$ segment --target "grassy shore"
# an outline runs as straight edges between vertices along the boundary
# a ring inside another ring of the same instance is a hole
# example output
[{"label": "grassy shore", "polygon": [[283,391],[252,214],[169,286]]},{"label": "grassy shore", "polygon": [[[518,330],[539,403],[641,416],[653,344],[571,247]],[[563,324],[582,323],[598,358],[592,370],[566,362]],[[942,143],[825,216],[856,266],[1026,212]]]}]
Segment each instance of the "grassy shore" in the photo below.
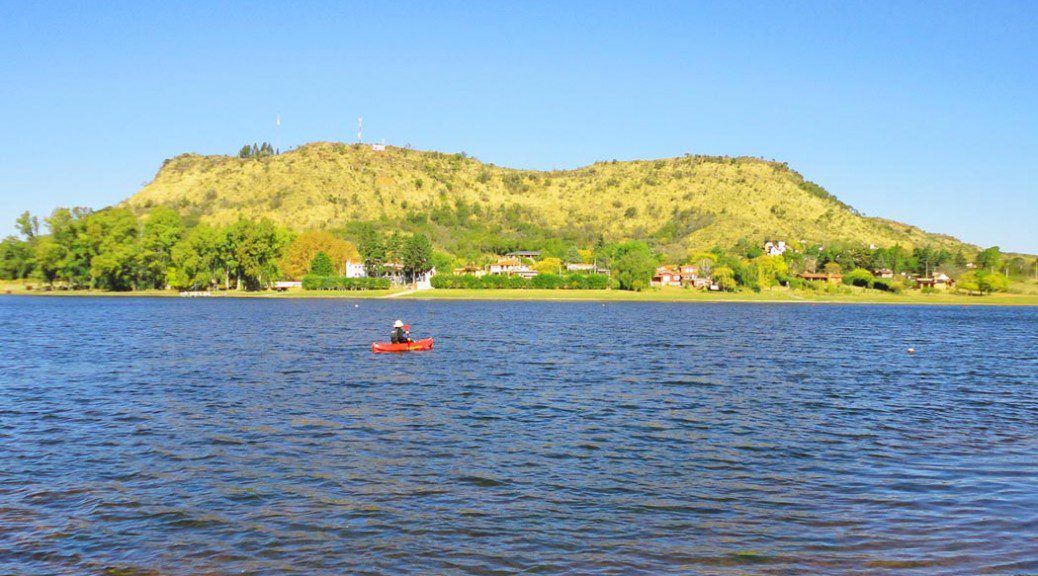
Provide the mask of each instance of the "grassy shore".
[{"label": "grassy shore", "polygon": [[[995,305],[1038,306],[1038,292],[996,294],[981,296],[947,293],[928,294],[917,291],[908,291],[898,294],[849,287],[841,293],[795,291],[783,288],[775,288],[758,292],[747,291],[731,293],[708,292],[676,288],[651,289],[640,292],[613,290],[568,290],[512,289],[494,290],[441,289],[414,291],[398,288],[389,290],[355,291],[307,291],[295,289],[285,292],[264,291],[260,292],[212,292],[214,298],[344,298],[382,298],[391,297],[412,300],[511,300],[681,302],[819,303],[966,305]],[[93,290],[66,291],[62,290],[43,291],[36,285],[29,291],[23,282],[0,282],[0,294],[34,295],[63,297],[86,296],[117,297],[178,297],[180,293],[170,290],[151,290],[135,292],[109,292]]]},{"label": "grassy shore", "polygon": [[431,290],[401,294],[401,299],[526,300],[601,301],[688,302],[823,303],[898,304],[967,305],[1013,305],[1038,306],[1038,294],[996,294],[980,296],[946,293],[925,294],[918,291],[911,291],[895,294],[871,290],[853,289],[847,293],[831,294],[822,292],[796,291],[780,288],[756,292],[748,291],[729,293],[699,291],[676,288],[663,288],[636,292],[609,290],[468,290],[461,289]]}]

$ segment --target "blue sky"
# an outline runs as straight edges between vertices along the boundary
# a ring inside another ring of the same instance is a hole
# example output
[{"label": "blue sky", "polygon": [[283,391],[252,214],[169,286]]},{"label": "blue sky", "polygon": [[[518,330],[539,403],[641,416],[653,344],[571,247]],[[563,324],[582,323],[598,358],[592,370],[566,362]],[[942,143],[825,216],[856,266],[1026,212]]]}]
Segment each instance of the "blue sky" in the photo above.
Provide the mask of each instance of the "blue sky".
[{"label": "blue sky", "polygon": [[1038,2],[657,2],[483,2],[433,3],[339,2],[145,3],[35,3],[0,0],[0,106],[5,116],[0,134],[0,233],[13,232],[13,219],[25,209],[44,214],[59,205],[107,206],[129,196],[154,175],[164,159],[183,152],[234,154],[245,142],[275,140],[274,116],[281,114],[280,146],[286,149],[312,140],[354,140],[356,117],[364,116],[365,139],[471,155],[506,167],[569,168],[599,160],[668,157],[687,153],[759,156],[784,161],[864,213],[901,220],[982,245],[1038,254]]}]

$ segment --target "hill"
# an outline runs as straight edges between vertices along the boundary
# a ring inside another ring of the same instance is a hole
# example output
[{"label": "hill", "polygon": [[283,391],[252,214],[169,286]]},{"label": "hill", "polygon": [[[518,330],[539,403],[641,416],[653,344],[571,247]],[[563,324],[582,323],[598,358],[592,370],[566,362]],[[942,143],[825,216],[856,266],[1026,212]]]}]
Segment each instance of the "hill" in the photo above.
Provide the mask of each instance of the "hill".
[{"label": "hill", "polygon": [[158,205],[170,206],[189,218],[223,225],[240,217],[266,217],[292,230],[339,229],[364,220],[384,227],[425,228],[441,246],[462,243],[478,231],[510,238],[557,237],[574,241],[644,239],[671,250],[735,245],[742,238],[755,243],[768,239],[807,242],[849,241],[886,246],[898,243],[908,248],[923,245],[948,248],[963,246],[958,240],[894,221],[863,216],[782,163],[746,157],[687,156],[659,160],[609,161],[571,170],[545,171],[518,170],[489,165],[467,156],[389,147],[382,151],[355,144],[313,143],[279,155],[255,158],[185,154],[166,161],[154,179],[123,204],[139,213]]}]

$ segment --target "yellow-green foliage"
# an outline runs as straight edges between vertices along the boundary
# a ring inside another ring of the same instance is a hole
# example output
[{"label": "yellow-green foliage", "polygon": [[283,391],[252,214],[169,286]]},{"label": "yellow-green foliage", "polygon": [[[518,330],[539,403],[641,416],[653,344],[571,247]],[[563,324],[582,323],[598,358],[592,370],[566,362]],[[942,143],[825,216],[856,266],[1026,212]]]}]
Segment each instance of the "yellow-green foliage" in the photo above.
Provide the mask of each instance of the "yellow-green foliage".
[{"label": "yellow-green foliage", "polygon": [[[551,230],[581,230],[601,235],[607,240],[654,239],[661,245],[691,247],[729,246],[740,240],[784,239],[791,242],[843,240],[885,245],[959,246],[958,240],[887,220],[862,217],[783,164],[750,158],[692,156],[648,161],[602,162],[573,170],[542,172],[501,168],[464,156],[389,147],[380,153],[365,146],[315,142],[278,156],[258,158],[182,155],[167,161],[152,182],[124,203],[138,212],[157,205],[167,205],[212,224],[227,224],[242,216],[253,218],[265,217],[296,231],[336,228],[353,221],[402,222],[446,208],[468,220],[487,219],[519,220]],[[460,200],[467,210],[455,210]]]}]

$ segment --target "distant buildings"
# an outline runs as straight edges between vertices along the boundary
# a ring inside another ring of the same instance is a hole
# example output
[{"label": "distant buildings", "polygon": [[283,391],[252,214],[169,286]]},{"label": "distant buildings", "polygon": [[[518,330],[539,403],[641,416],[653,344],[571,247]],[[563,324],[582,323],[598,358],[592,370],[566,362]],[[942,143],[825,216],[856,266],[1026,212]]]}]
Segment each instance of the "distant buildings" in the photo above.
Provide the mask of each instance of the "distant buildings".
[{"label": "distant buildings", "polygon": [[843,277],[843,275],[839,273],[805,273],[807,272],[797,275],[802,279],[810,281],[823,281],[832,284],[841,284]]},{"label": "distant buildings", "polygon": [[[403,264],[396,262],[388,262],[383,264],[385,275],[394,285],[403,285],[408,284],[408,279],[405,274]],[[365,267],[362,262],[355,262],[348,260],[345,264],[345,271],[344,276],[347,278],[365,278],[369,276]],[[420,289],[431,288],[431,277],[436,274],[435,267],[428,272],[412,279],[412,282]]]},{"label": "distant buildings", "polygon": [[772,256],[780,256],[786,252],[787,246],[785,242],[780,240],[776,242],[770,241],[765,242],[763,248],[765,255]]},{"label": "distant buildings", "polygon": [[932,288],[940,290],[945,290],[954,286],[954,280],[945,274],[940,272],[938,272],[929,277],[921,277],[916,279],[917,286],[920,288]]},{"label": "distant buildings", "polygon": [[699,267],[694,265],[664,265],[657,268],[649,285],[661,287],[667,286],[678,287],[690,287],[698,289],[703,289],[710,288],[713,283],[709,276],[704,277],[699,274]]},{"label": "distant buildings", "polygon": [[367,275],[364,265],[360,262],[353,262],[348,260],[345,265],[345,272],[344,276],[347,278],[359,278],[366,277]]}]

